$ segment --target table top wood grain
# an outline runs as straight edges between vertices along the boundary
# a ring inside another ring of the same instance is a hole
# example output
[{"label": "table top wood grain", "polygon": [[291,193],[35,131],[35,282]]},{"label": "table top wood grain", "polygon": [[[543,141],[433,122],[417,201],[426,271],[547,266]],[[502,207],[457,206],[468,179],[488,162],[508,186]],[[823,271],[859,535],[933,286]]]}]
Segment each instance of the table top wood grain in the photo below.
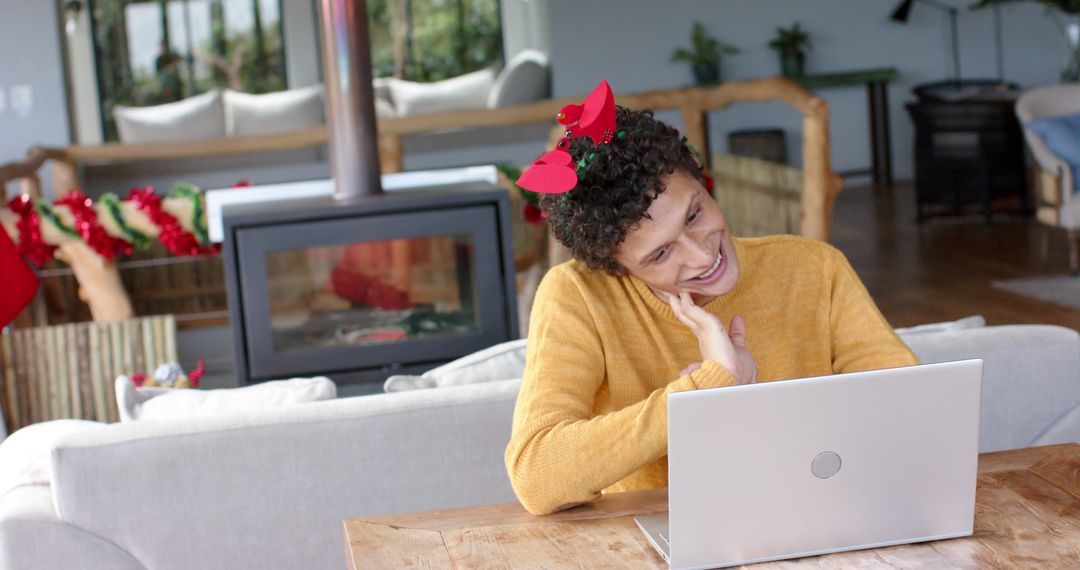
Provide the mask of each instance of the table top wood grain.
[{"label": "table top wood grain", "polygon": [[[606,495],[590,504],[544,517],[530,515],[519,504],[502,504],[450,510],[350,519],[343,524],[351,568],[484,568],[669,568],[633,522],[636,515],[667,512],[667,490],[658,489]],[[821,568],[864,568],[888,566],[902,568],[1080,568],[1080,444],[1068,444],[981,454],[979,464],[973,537],[863,550],[754,565],[755,569],[808,567]]]}]

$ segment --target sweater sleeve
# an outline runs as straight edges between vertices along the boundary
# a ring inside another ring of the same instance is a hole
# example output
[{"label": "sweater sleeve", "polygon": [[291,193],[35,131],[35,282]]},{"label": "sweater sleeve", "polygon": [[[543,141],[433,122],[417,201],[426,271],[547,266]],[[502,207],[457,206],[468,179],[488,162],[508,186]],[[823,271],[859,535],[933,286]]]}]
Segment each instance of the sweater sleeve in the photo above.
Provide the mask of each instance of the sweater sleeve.
[{"label": "sweater sleeve", "polygon": [[842,253],[831,247],[832,255],[832,290],[829,319],[831,337],[833,369],[835,373],[843,373],[914,365],[919,363],[917,358],[897,335],[881,313],[861,281]]},{"label": "sweater sleeve", "polygon": [[524,376],[515,409],[512,434],[504,456],[510,481],[522,505],[533,514],[546,514],[596,499],[601,491],[667,453],[667,393],[735,384],[734,376],[717,362],[705,361],[701,368],[653,392],[641,402],[600,416],[593,413],[595,396],[605,381],[618,381],[607,377],[601,331],[577,282],[557,268],[547,274],[537,293],[531,318]]}]

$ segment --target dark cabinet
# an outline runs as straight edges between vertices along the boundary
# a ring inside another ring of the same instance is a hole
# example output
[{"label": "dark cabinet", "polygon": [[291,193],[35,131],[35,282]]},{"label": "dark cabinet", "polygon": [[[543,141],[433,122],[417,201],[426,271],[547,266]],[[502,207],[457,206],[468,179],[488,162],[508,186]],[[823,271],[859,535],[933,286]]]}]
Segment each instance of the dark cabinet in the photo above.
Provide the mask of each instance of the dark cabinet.
[{"label": "dark cabinet", "polygon": [[1012,99],[1003,100],[947,101],[923,100],[906,106],[915,126],[915,179],[918,219],[920,223],[930,215],[961,213],[967,205],[979,205],[987,221],[991,220],[993,201],[1004,196],[1017,196],[1022,210],[1027,212],[1028,206],[1022,131],[1014,112]]}]

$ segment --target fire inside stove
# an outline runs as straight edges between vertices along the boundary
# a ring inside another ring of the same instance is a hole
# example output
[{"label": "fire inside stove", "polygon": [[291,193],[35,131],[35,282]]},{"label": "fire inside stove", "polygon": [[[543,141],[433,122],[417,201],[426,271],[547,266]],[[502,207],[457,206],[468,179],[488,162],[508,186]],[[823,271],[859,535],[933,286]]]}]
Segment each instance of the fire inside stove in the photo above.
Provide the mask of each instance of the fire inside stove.
[{"label": "fire inside stove", "polygon": [[268,254],[267,265],[272,340],[275,351],[324,347],[365,346],[413,339],[465,334],[479,330],[473,281],[474,249],[470,234],[387,240],[272,252]]}]

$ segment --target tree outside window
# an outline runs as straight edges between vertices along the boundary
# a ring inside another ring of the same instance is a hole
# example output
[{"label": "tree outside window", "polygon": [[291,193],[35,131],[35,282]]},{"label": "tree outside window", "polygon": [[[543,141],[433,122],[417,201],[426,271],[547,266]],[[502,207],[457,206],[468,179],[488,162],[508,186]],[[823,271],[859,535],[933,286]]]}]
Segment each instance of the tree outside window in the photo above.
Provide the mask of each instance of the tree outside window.
[{"label": "tree outside window", "polygon": [[96,54],[100,105],[106,140],[117,140],[117,134],[111,111],[115,105],[142,106],[172,102],[216,88],[227,88],[250,93],[263,93],[286,89],[285,68],[279,0],[92,0],[91,17]]},{"label": "tree outside window", "polygon": [[[143,106],[173,102],[219,87],[250,93],[267,93],[287,88],[280,0],[90,0],[92,32],[95,46],[101,116],[106,140],[118,140],[112,113],[114,105]],[[437,81],[501,63],[502,57],[502,32],[498,0],[367,0],[374,76],[391,76],[416,81]]]},{"label": "tree outside window", "polygon": [[391,76],[416,81],[436,81],[501,63],[502,57],[502,32],[498,0],[367,0],[373,73],[376,77]]}]

